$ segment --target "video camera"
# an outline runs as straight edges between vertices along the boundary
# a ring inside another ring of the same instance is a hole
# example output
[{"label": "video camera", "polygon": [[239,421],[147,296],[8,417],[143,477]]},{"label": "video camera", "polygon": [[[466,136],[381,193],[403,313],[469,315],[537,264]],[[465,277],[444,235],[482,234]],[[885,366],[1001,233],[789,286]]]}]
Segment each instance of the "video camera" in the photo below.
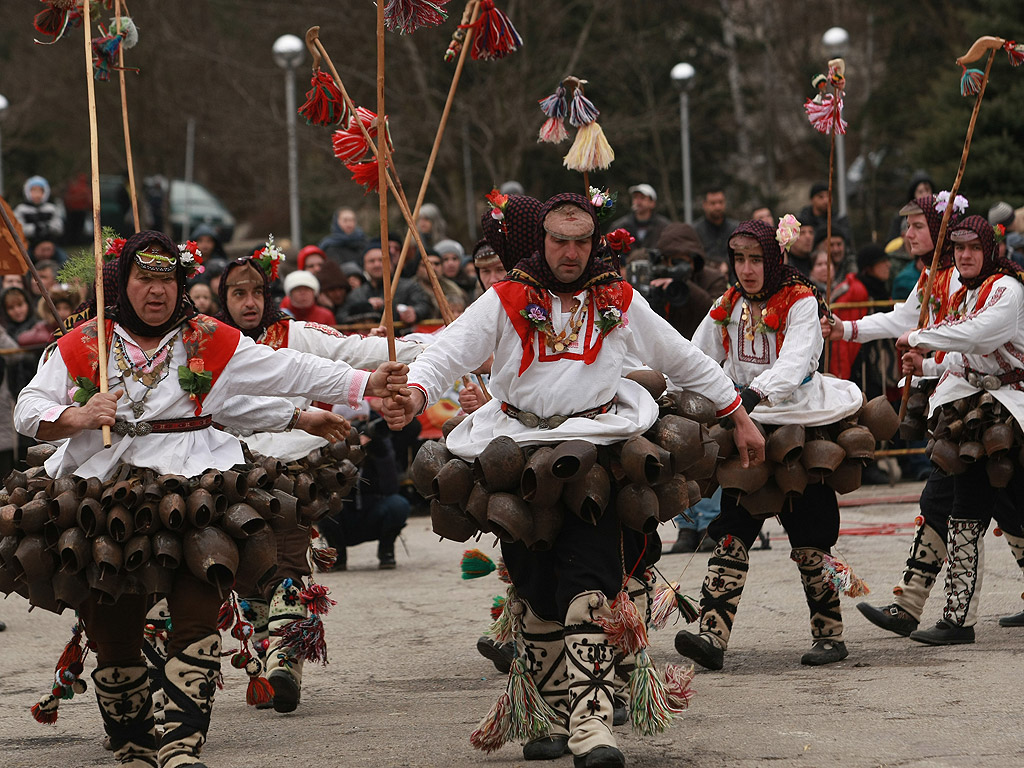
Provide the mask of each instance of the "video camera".
[{"label": "video camera", "polygon": [[[633,259],[628,263],[626,278],[632,287],[642,295],[659,314],[664,314],[666,307],[681,307],[689,300],[689,288],[687,284],[693,274],[693,265],[685,259],[673,259],[664,255],[660,249],[646,249],[646,258]],[[665,287],[653,287],[650,282],[662,278],[672,279],[671,283]]]}]

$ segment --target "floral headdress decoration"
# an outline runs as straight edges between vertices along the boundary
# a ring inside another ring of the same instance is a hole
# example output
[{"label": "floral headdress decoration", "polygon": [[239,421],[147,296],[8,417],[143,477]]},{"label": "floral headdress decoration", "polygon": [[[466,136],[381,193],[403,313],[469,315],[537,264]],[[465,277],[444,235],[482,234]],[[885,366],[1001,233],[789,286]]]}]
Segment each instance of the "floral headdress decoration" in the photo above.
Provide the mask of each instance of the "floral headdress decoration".
[{"label": "floral headdress decoration", "polygon": [[187,279],[190,279],[204,272],[205,268],[203,265],[203,255],[196,242],[191,240],[178,245],[179,260],[185,271]]},{"label": "floral headdress decoration", "polygon": [[[936,194],[934,206],[936,211],[943,214],[950,202],[950,193],[947,189]],[[966,213],[969,205],[968,201],[964,196],[957,194],[953,199],[953,214],[961,216]]]},{"label": "floral headdress decoration", "polygon": [[800,236],[801,224],[793,214],[787,214],[780,218],[775,237],[783,251],[788,253],[793,245]]},{"label": "floral headdress decoration", "polygon": [[612,193],[607,188],[603,190],[592,186],[588,188],[590,201],[594,208],[599,221],[603,221],[612,215],[617,201],[617,193]]},{"label": "floral headdress decoration", "polygon": [[508,195],[501,193],[499,189],[495,188],[484,197],[491,209],[491,218],[498,222],[501,230],[507,238],[508,234],[505,222],[505,212],[508,205],[509,199]]},{"label": "floral headdress decoration", "polygon": [[274,244],[274,236],[270,234],[267,241],[263,247],[254,251],[251,258],[259,262],[263,269],[264,273],[268,275],[271,281],[276,280],[278,276],[279,265],[284,262],[286,257],[284,252]]}]

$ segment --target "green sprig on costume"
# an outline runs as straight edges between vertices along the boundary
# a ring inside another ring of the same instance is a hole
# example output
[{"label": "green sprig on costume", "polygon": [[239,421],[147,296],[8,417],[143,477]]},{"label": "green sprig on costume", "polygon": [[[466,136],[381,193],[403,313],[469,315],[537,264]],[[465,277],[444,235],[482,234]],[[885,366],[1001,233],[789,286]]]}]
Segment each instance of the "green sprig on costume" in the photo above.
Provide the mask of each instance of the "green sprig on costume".
[{"label": "green sprig on costume", "polygon": [[74,380],[77,388],[72,397],[73,402],[84,405],[99,391],[98,386],[88,378],[83,376],[79,376]]},{"label": "green sprig on costume", "polygon": [[178,372],[179,383],[183,390],[194,397],[208,393],[212,386],[212,372],[204,370],[195,370],[189,365],[178,365]]},{"label": "green sprig on costume", "polygon": [[[96,278],[96,270],[95,257],[91,248],[79,248],[70,254],[69,258],[57,273],[57,281],[64,284],[92,284]],[[102,232],[102,241],[105,245],[104,261],[108,261],[115,256],[109,253],[109,249],[107,245],[118,238],[117,232],[112,227],[103,227]]]},{"label": "green sprig on costume", "polygon": [[471,549],[464,552],[461,562],[462,579],[466,580],[484,577],[496,570],[496,566],[493,560],[487,555],[479,549]]}]

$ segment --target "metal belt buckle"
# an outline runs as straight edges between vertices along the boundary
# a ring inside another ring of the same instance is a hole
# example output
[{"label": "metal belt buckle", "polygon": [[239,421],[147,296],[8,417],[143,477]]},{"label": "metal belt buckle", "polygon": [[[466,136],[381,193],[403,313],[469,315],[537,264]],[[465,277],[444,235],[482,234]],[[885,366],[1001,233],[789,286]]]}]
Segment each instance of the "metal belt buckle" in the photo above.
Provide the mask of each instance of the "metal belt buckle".
[{"label": "metal belt buckle", "polygon": [[998,390],[1001,386],[1001,381],[996,375],[986,375],[981,378],[981,382],[980,386],[987,391]]},{"label": "metal belt buckle", "polygon": [[562,425],[569,417],[561,415],[555,415],[547,419],[547,428],[554,429]]},{"label": "metal belt buckle", "polygon": [[152,433],[153,429],[152,425],[147,422],[141,422],[133,423],[121,420],[116,420],[112,430],[122,436],[144,436]]},{"label": "metal belt buckle", "polygon": [[981,386],[980,381],[980,377],[975,373],[971,372],[967,374],[967,380],[970,385],[977,387]]},{"label": "metal belt buckle", "polygon": [[517,415],[517,419],[525,426],[532,429],[540,427],[541,419],[536,414],[526,411],[520,410]]}]

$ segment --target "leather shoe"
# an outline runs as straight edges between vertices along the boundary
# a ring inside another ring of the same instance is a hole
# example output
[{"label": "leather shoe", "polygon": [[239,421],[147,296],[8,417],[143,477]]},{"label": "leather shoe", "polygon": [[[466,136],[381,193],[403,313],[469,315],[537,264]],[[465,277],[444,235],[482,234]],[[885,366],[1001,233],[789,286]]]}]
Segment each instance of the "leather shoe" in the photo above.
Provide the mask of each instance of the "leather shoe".
[{"label": "leather shoe", "polygon": [[532,740],[523,746],[523,756],[525,760],[551,760],[556,759],[569,752],[568,735],[552,735]]},{"label": "leather shoe", "polygon": [[689,658],[704,667],[711,670],[722,670],[724,663],[724,650],[719,647],[701,635],[694,634],[682,629],[675,637],[675,649],[683,656]]},{"label": "leather shoe", "polygon": [[998,621],[999,626],[1006,627],[1024,627],[1024,611],[1010,616],[1001,617]]},{"label": "leather shoe", "polygon": [[975,640],[975,627],[962,627],[946,619],[940,619],[931,629],[914,631],[910,635],[910,639],[929,645],[942,645],[973,644]]},{"label": "leather shoe", "polygon": [[481,636],[477,642],[477,649],[479,653],[492,662],[497,670],[503,674],[508,674],[514,659],[514,655],[511,643],[499,643],[490,637],[486,636]]},{"label": "leather shoe", "polygon": [[625,759],[622,753],[617,748],[610,746],[598,746],[586,754],[574,756],[574,768],[625,768]]},{"label": "leather shoe", "polygon": [[849,654],[844,642],[838,642],[830,640],[817,640],[812,643],[812,648],[801,657],[801,664],[811,666],[819,666],[837,662],[847,658]]},{"label": "leather shoe", "polygon": [[919,622],[905,610],[895,603],[886,606],[878,607],[873,606],[866,602],[860,602],[856,607],[866,618],[878,627],[905,637],[909,635],[918,628]]}]

